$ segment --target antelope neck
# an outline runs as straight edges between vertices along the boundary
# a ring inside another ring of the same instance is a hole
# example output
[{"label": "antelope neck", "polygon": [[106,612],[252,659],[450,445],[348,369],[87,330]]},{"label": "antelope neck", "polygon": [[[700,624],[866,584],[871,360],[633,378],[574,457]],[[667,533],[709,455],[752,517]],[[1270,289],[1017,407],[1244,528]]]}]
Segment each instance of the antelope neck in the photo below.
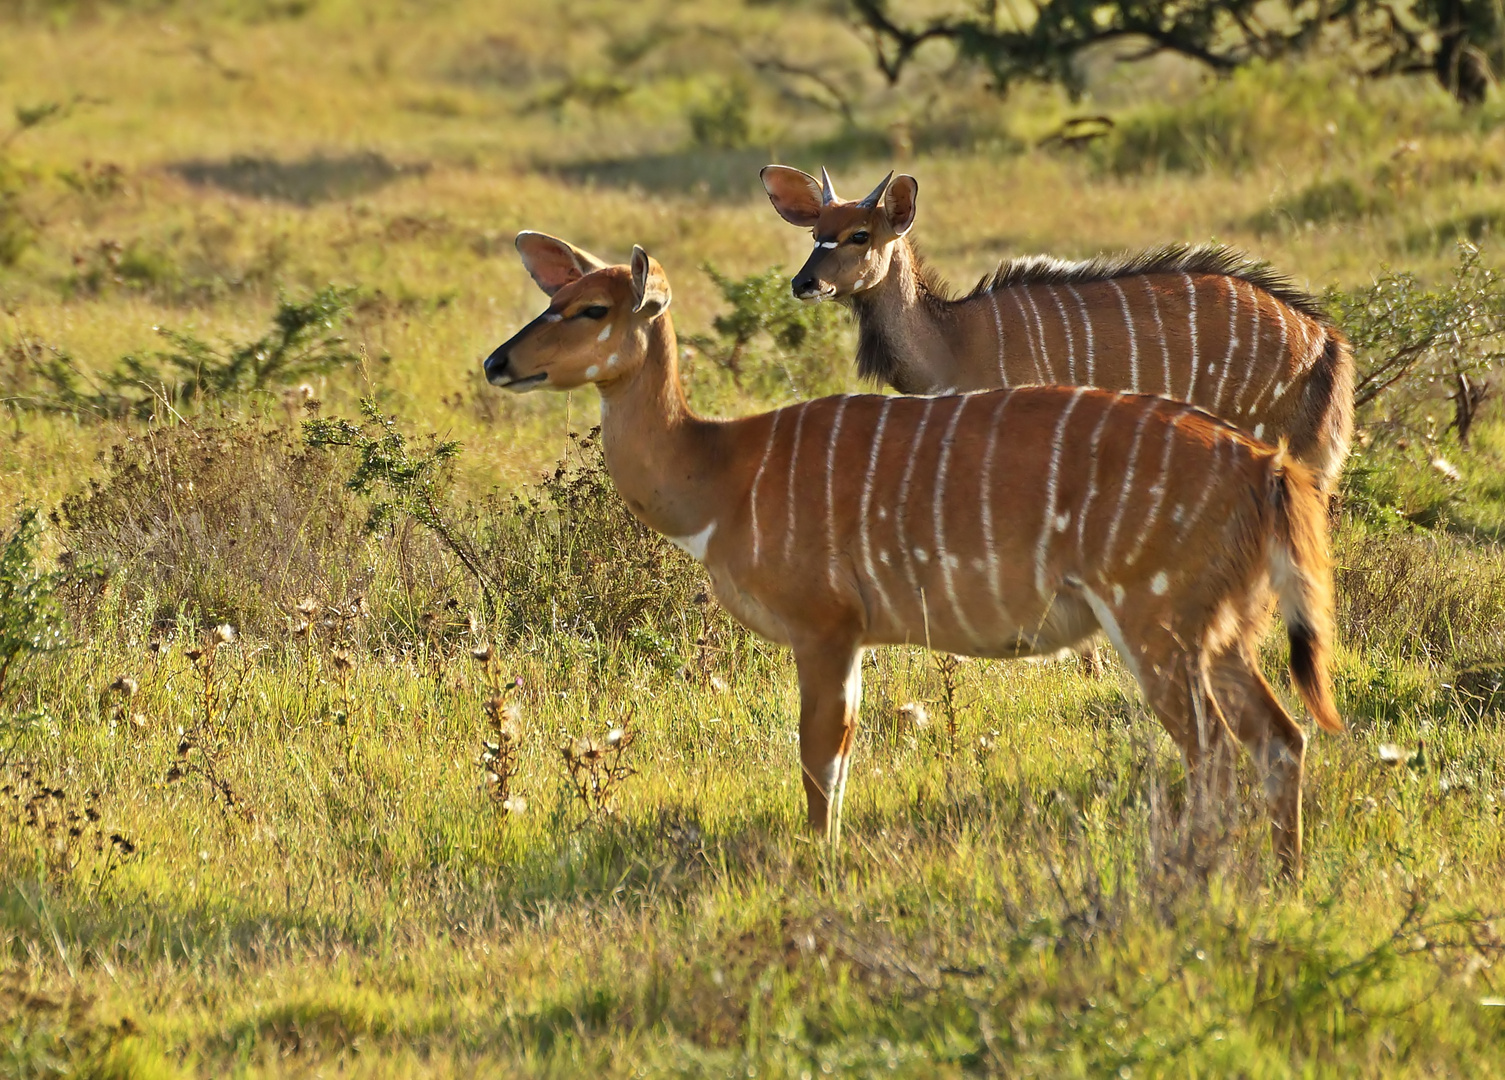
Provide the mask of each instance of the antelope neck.
[{"label": "antelope neck", "polygon": [[714,502],[723,468],[723,455],[718,452],[721,424],[694,415],[684,396],[677,371],[677,340],[670,315],[665,314],[648,324],[643,362],[631,373],[598,387],[603,397],[603,444],[608,474],[635,515],[652,529],[673,538],[698,534],[714,521],[717,511]]},{"label": "antelope neck", "polygon": [[859,323],[858,369],[862,375],[886,381],[903,393],[933,393],[941,376],[932,370],[933,358],[942,358],[948,370],[953,368],[950,345],[939,317],[943,300],[933,289],[908,238],[896,240],[886,275],[870,288],[854,294],[847,300]]}]

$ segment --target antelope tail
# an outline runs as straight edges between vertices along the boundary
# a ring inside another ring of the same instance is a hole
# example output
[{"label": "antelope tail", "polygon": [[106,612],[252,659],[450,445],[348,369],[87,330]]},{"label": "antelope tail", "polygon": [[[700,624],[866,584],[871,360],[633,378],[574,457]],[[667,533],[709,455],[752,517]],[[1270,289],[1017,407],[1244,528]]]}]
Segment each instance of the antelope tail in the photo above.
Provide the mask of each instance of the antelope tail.
[{"label": "antelope tail", "polygon": [[1275,517],[1275,538],[1269,553],[1269,569],[1290,643],[1290,671],[1298,692],[1320,727],[1332,733],[1342,732],[1345,726],[1331,697],[1329,671],[1330,652],[1333,635],[1333,590],[1328,541],[1328,504],[1311,473],[1301,463],[1289,457],[1283,442],[1271,466],[1269,501]]}]

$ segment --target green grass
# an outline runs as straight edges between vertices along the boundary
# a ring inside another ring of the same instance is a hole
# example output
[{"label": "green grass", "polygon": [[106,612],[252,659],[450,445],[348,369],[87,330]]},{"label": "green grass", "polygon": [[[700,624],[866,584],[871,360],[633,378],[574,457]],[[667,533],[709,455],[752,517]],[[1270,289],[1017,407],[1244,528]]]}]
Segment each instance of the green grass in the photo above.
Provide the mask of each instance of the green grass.
[{"label": "green grass", "polygon": [[[1488,400],[1466,452],[1443,430],[1451,406],[1428,391],[1359,440],[1336,537],[1341,636],[1335,686],[1350,732],[1310,740],[1305,880],[1279,885],[1252,775],[1225,819],[1187,829],[1182,765],[1118,665],[1090,680],[1073,663],[964,663],[953,741],[933,660],[898,648],[871,655],[842,848],[828,851],[803,830],[793,663],[705,604],[700,568],[630,522],[570,435],[595,423],[593,395],[506,397],[483,384],[478,361],[542,306],[510,247],[517,228],[551,231],[610,258],[643,244],[670,272],[693,403],[725,416],[851,385],[852,330],[838,319],[792,324],[771,266],[797,267],[810,242],[770,210],[755,177],[767,159],[832,168],[840,191],[865,191],[896,163],[922,181],[919,239],[940,271],[965,284],[1011,253],[1068,255],[1213,238],[1242,245],[1315,288],[1365,286],[1388,265],[1444,280],[1460,234],[1493,248],[1505,154],[1496,105],[1465,114],[1424,81],[1353,84],[1337,65],[1253,70],[1209,89],[1180,67],[1127,86],[1104,79],[1081,106],[1033,89],[1004,102],[923,62],[909,88],[880,87],[861,42],[819,8],[761,4],[223,3],[0,5],[0,141],[0,504],[41,506],[47,562],[68,551],[59,597],[75,644],[19,667],[0,703],[0,1076],[583,1075],[1505,1076],[1501,629],[1505,624],[1505,426]],[[164,326],[233,356],[279,309],[330,284],[354,291],[341,333],[359,360],[306,376],[323,418],[352,418],[373,398],[420,459],[441,439],[461,445],[431,473],[444,539],[401,512],[365,532],[372,501],[346,489],[354,453],[305,446],[297,386],[270,384],[115,420],[35,410],[20,400],[38,361],[64,353],[96,376],[162,348]],[[636,735],[606,815],[569,796],[561,745],[625,724]],[[848,122],[807,82],[779,82],[746,60],[773,48],[826,71],[857,103]],[[493,798],[483,754],[504,703],[518,705],[512,810]],[[1112,111],[1115,132],[1086,151],[1034,148],[1068,115]],[[458,551],[484,553],[491,604]],[[227,620],[238,640],[189,658]]]}]

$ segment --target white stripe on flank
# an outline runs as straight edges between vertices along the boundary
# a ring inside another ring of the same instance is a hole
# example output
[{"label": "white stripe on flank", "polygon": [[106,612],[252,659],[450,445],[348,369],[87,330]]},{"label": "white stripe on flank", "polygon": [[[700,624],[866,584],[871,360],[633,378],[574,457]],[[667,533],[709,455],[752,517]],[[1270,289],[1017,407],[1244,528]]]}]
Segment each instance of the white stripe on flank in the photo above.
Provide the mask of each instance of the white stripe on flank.
[{"label": "white stripe on flank", "polygon": [[1225,279],[1229,284],[1230,295],[1229,300],[1230,312],[1228,333],[1229,337],[1227,354],[1224,361],[1223,370],[1218,382],[1212,407],[1212,412],[1222,415],[1221,410],[1222,397],[1227,379],[1233,363],[1235,353],[1240,342],[1237,335],[1238,289],[1239,279],[1231,276]]},{"label": "white stripe on flank", "polygon": [[1039,354],[1036,348],[1034,337],[1030,324],[1030,319],[1019,296],[1022,288],[1014,287],[1007,290],[1019,313],[1031,361],[1035,369],[1036,381],[1042,383],[1046,381],[1041,365]]},{"label": "white stripe on flank", "polygon": [[936,398],[925,398],[925,406],[908,451],[908,458],[898,494],[895,510],[895,534],[900,556],[908,580],[915,596],[920,597],[921,591],[913,566],[915,554],[910,548],[907,536],[907,499],[914,468],[923,445],[923,438]]},{"label": "white stripe on flank", "polygon": [[996,606],[1007,625],[1012,625],[1012,619],[1003,602],[1001,588],[1001,564],[995,543],[992,506],[993,502],[992,478],[993,464],[1002,415],[1014,393],[1011,389],[999,402],[990,421],[988,441],[980,474],[981,522],[989,576],[989,582]]},{"label": "white stripe on flank", "polygon": [[849,395],[842,395],[834,417],[826,455],[825,506],[827,519],[828,581],[832,589],[836,590],[837,555],[835,533],[835,518],[833,496],[834,457],[844,412],[847,406]]},{"label": "white stripe on flank", "polygon": [[758,491],[773,448],[780,419],[783,414],[783,409],[773,412],[773,418],[764,452],[753,481],[750,496],[750,510],[752,541],[752,562],[755,566],[759,560],[761,536],[758,521]]},{"label": "white stripe on flank", "polygon": [[1101,556],[1100,570],[1109,565],[1134,478],[1134,474],[1145,428],[1150,417],[1155,411],[1156,401],[1147,399],[1143,404],[1142,412],[1135,431],[1115,512]]},{"label": "white stripe on flank", "polygon": [[1277,301],[1274,305],[1280,328],[1280,340],[1278,353],[1270,373],[1260,391],[1248,405],[1248,412],[1254,413],[1260,406],[1271,386],[1279,376],[1288,359],[1289,330],[1284,311],[1284,305]]},{"label": "white stripe on flank", "polygon": [[1080,384],[1076,371],[1076,359],[1074,338],[1066,311],[1060,300],[1057,289],[1052,286],[1048,286],[1047,291],[1060,316],[1067,348],[1067,357],[1069,382],[1073,384]]},{"label": "white stripe on flank", "polygon": [[785,498],[787,506],[786,513],[786,529],[783,546],[783,558],[786,562],[791,558],[795,531],[795,490],[796,470],[801,441],[802,429],[809,402],[793,407],[798,409],[798,413],[789,464]]},{"label": "white stripe on flank", "polygon": [[1179,538],[1184,541],[1204,511],[1214,488],[1220,479],[1223,467],[1222,461],[1224,445],[1233,446],[1232,439],[1217,436],[1214,443],[1212,459],[1208,471],[1208,478],[1201,495],[1190,514],[1186,515],[1182,522]]},{"label": "white stripe on flank", "polygon": [[1234,417],[1241,416],[1244,409],[1242,401],[1257,368],[1262,327],[1260,319],[1260,298],[1259,293],[1251,284],[1250,288],[1253,301],[1251,308],[1250,349],[1242,382],[1234,397],[1231,410]]},{"label": "white stripe on flank", "polygon": [[1163,395],[1170,396],[1173,392],[1171,387],[1172,375],[1170,350],[1155,291],[1146,276],[1143,280],[1150,301],[1156,327],[1156,334],[1162,348],[1164,365],[1164,384]]},{"label": "white stripe on flank", "polygon": [[1189,313],[1188,318],[1191,354],[1190,359],[1190,377],[1184,401],[1195,402],[1194,392],[1199,361],[1199,354],[1197,319],[1196,284],[1190,274],[1185,275],[1188,292]]},{"label": "white stripe on flank", "polygon": [[1152,500],[1141,527],[1131,548],[1124,560],[1124,565],[1132,566],[1138,559],[1159,515],[1165,499],[1171,455],[1175,444],[1175,432],[1180,423],[1192,411],[1188,409],[1177,414],[1167,427],[1158,477],[1149,489]]},{"label": "white stripe on flank", "polygon": [[1100,467],[1099,448],[1102,435],[1114,408],[1122,401],[1124,396],[1121,392],[1117,392],[1110,403],[1106,406],[1101,417],[1092,434],[1089,444],[1089,457],[1091,461],[1088,489],[1078,514],[1077,535],[1077,551],[1079,558],[1084,559],[1085,528],[1090,508],[1099,491],[1098,482]]},{"label": "white stripe on flank", "polygon": [[1021,287],[1034,317],[1037,337],[1040,347],[1040,365],[1043,370],[1042,382],[1055,382],[1054,371],[1050,364],[1050,351],[1044,335],[1043,324],[1038,306],[1029,287]]},{"label": "white stripe on flank", "polygon": [[869,526],[869,515],[874,482],[889,408],[894,399],[884,396],[870,450],[869,459],[864,481],[859,513],[860,544],[865,572],[868,580],[876,591],[886,613],[892,610],[891,600],[874,570],[870,543]]},{"label": "white stripe on flank", "polygon": [[1068,285],[1067,289],[1076,301],[1081,311],[1086,338],[1086,379],[1089,386],[1094,384],[1095,349],[1094,334],[1089,310],[1075,286]]},{"label": "white stripe on flank", "polygon": [[957,398],[957,406],[943,436],[938,461],[932,510],[936,557],[942,573],[943,585],[958,627],[971,642],[978,642],[978,634],[966,616],[954,586],[952,560],[946,547],[944,524],[944,498],[954,436],[965,408],[971,398],[967,396]]},{"label": "white stripe on flank", "polygon": [[1137,333],[1126,296],[1122,288],[1115,279],[1110,278],[1107,283],[1117,292],[1124,318],[1124,325],[1129,338],[1130,352],[1129,363],[1130,367],[1131,393],[1139,393],[1139,375]]},{"label": "white stripe on flank", "polygon": [[988,295],[992,308],[998,342],[998,370],[1001,387],[1008,388],[1008,381],[1005,364],[1005,351],[1004,334],[996,294],[990,291]]},{"label": "white stripe on flank", "polygon": [[1041,532],[1037,541],[1034,563],[1036,588],[1039,595],[1048,601],[1050,596],[1046,589],[1046,563],[1051,535],[1055,531],[1056,501],[1060,462],[1066,425],[1086,388],[1077,387],[1062,412],[1053,436],[1051,462],[1046,482],[1045,503]]}]

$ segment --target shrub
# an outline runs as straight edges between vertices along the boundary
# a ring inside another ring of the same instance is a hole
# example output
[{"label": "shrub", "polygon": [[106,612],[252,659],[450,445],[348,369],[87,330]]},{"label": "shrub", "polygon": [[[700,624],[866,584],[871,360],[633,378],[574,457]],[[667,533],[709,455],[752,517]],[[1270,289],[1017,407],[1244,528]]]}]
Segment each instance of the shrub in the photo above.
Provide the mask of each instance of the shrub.
[{"label": "shrub", "polygon": [[374,573],[360,506],[346,495],[336,461],[302,446],[284,431],[251,424],[226,424],[154,428],[115,447],[104,457],[104,474],[64,500],[54,516],[74,556],[108,568],[128,603],[149,602],[148,618],[170,625],[183,615],[202,624],[229,623],[255,633],[285,628],[287,614],[307,594],[334,601],[365,592]]},{"label": "shrub", "polygon": [[1119,119],[1111,133],[1093,144],[1092,153],[1100,166],[1117,175],[1162,171],[1197,172],[1219,169],[1236,172],[1310,148],[1311,143],[1325,138],[1363,144],[1384,124],[1383,112],[1348,86],[1311,69],[1274,64],[1252,64],[1211,85],[1188,101],[1150,104]]},{"label": "shrub", "polygon": [[366,500],[369,527],[388,527],[403,520],[418,523],[467,570],[483,594],[504,638],[515,641],[572,639],[601,645],[611,651],[655,658],[676,669],[688,659],[675,653],[676,643],[695,639],[704,650],[726,637],[733,624],[710,603],[703,571],[669,542],[633,518],[610,481],[596,428],[584,436],[571,432],[572,446],[555,470],[531,491],[462,502],[455,496],[449,462],[461,452],[460,444],[433,439],[416,449],[391,419],[369,400],[362,405],[363,421],[319,419],[306,424],[306,439],[313,448],[349,448],[355,461],[346,486]]},{"label": "shrub", "polygon": [[58,574],[41,571],[37,566],[37,545],[41,527],[37,511],[27,508],[19,512],[9,535],[0,549],[0,701],[4,700],[6,687],[16,663],[34,655],[56,650],[66,643],[62,614],[57,602]]},{"label": "shrub", "polygon": [[1490,374],[1503,356],[1501,333],[1505,326],[1505,279],[1482,262],[1480,251],[1469,243],[1459,243],[1457,263],[1447,284],[1432,289],[1412,274],[1385,272],[1370,286],[1349,292],[1330,290],[1325,299],[1353,345],[1358,365],[1354,399],[1366,423],[1388,429],[1393,435],[1423,433],[1421,415],[1451,397],[1457,414],[1453,423],[1465,443],[1478,401],[1471,388]]},{"label": "shrub", "polygon": [[846,347],[840,310],[831,304],[808,304],[794,298],[781,266],[739,279],[727,276],[708,265],[704,268],[731,309],[712,320],[716,336],[696,335],[686,339],[733,376],[739,387],[746,381],[766,395],[790,391],[802,399],[833,390],[833,373],[848,364],[851,350]]},{"label": "shrub", "polygon": [[284,384],[356,362],[360,357],[336,331],[348,316],[354,290],[328,286],[302,301],[280,299],[269,331],[255,340],[216,347],[189,333],[161,327],[156,331],[170,344],[170,349],[123,357],[97,381],[85,374],[71,356],[59,350],[30,349],[32,361],[15,380],[11,395],[18,405],[85,416],[150,418],[165,410],[190,407],[207,399],[223,399]]}]

